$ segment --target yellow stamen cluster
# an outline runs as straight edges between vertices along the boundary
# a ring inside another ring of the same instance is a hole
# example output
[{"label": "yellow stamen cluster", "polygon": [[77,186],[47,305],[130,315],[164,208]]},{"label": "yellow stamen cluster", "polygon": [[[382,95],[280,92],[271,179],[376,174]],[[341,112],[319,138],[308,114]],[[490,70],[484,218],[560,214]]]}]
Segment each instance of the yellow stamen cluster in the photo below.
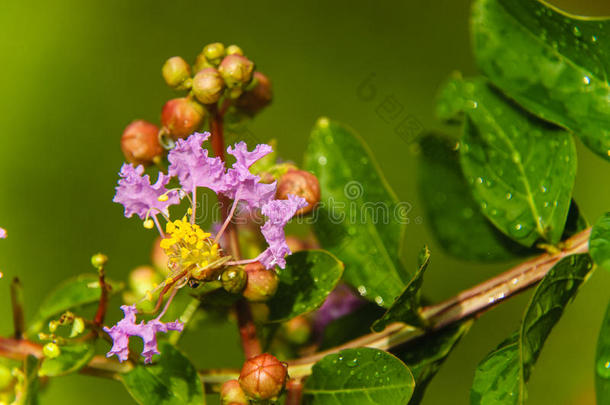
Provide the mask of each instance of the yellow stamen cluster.
[{"label": "yellow stamen cluster", "polygon": [[219,249],[218,244],[211,239],[211,234],[205,232],[196,224],[192,224],[185,218],[166,223],[166,236],[160,243],[161,248],[163,249],[169,258],[170,262],[177,264],[184,268],[194,264],[200,269],[205,268],[219,259]]}]

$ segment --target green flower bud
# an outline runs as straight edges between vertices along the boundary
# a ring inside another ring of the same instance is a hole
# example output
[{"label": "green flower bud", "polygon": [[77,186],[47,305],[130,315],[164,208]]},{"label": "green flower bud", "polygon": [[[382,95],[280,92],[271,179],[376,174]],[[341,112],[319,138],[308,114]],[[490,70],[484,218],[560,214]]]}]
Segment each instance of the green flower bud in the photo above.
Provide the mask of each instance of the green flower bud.
[{"label": "green flower bud", "polygon": [[73,322],[73,323],[71,331],[69,338],[73,338],[81,334],[85,329],[85,324],[83,318],[79,317],[76,317]]},{"label": "green flower bud", "polygon": [[247,282],[242,294],[247,300],[255,302],[263,302],[268,300],[273,297],[277,290],[279,282],[279,278],[274,270],[268,270],[259,262],[254,262],[246,265],[244,269],[247,274]]},{"label": "green flower bud", "polygon": [[188,89],[188,86],[185,86],[191,74],[191,69],[188,63],[182,58],[178,56],[175,56],[168,59],[164,64],[162,68],[162,74],[165,81],[170,87],[180,90]]},{"label": "green flower bud", "polygon": [[237,54],[238,55],[242,55],[243,57],[243,52],[241,48],[239,46],[235,45],[229,45],[226,49],[226,54],[229,55]]},{"label": "green flower bud", "polygon": [[221,387],[220,397],[222,405],[233,405],[231,404],[247,405],[248,401],[245,394],[237,380],[229,380],[224,383]]},{"label": "green flower bud", "polygon": [[175,139],[186,138],[202,126],[205,115],[205,110],[200,104],[188,98],[175,98],[167,102],[162,109],[161,118],[162,126],[167,129],[171,137]]},{"label": "green flower bud", "polygon": [[97,269],[99,269],[103,267],[107,262],[108,261],[108,257],[101,253],[99,253],[92,256],[91,261],[92,265]]},{"label": "green flower bud", "polygon": [[254,81],[256,82],[253,88],[246,90],[236,101],[236,106],[242,111],[250,116],[254,115],[272,102],[272,88],[270,80],[263,74],[257,71],[253,75]]},{"label": "green flower bud", "polygon": [[225,49],[222,43],[216,42],[218,43],[212,43],[205,46],[202,53],[209,62],[213,65],[218,65],[222,59],[225,55]]},{"label": "green flower bud", "polygon": [[304,198],[308,202],[307,206],[298,210],[294,215],[302,215],[311,212],[320,201],[320,189],[319,182],[316,176],[308,172],[301,170],[289,170],[281,177],[278,183],[276,194],[276,199],[287,199],[289,193]]},{"label": "green flower bud", "polygon": [[223,272],[221,276],[222,285],[225,290],[230,293],[237,294],[241,293],[244,289],[246,285],[247,279],[247,275],[243,268],[239,267],[230,267]]},{"label": "green flower bud", "polygon": [[239,383],[244,392],[251,398],[255,400],[263,400],[275,398],[280,394],[286,383],[287,371],[287,366],[272,355],[265,353],[258,356],[251,358],[245,362],[240,374]]},{"label": "green flower bud", "polygon": [[193,79],[192,88],[192,92],[199,101],[204,104],[212,104],[217,102],[220,98],[225,87],[225,84],[218,71],[214,68],[205,68],[197,73]]},{"label": "green flower bud", "polygon": [[218,69],[228,87],[232,88],[235,87],[243,87],[251,81],[253,75],[254,63],[241,55],[233,54],[225,57],[220,64]]},{"label": "green flower bud", "polygon": [[297,316],[282,325],[282,331],[284,336],[286,340],[293,344],[300,345],[304,344],[308,342],[311,336],[312,331],[312,327],[309,321],[303,316]]},{"label": "green flower bud", "polygon": [[54,320],[53,320],[49,322],[48,327],[49,331],[52,333],[54,333],[57,329],[59,325],[58,321]]},{"label": "green flower bud", "polygon": [[61,353],[61,349],[59,347],[56,343],[51,342],[46,344],[45,344],[43,348],[43,353],[45,357],[50,358],[54,358],[58,357]]},{"label": "green flower bud", "polygon": [[121,139],[121,148],[127,161],[136,165],[141,164],[145,166],[152,164],[155,160],[163,155],[164,150],[160,143],[158,138],[159,128],[155,125],[149,122],[142,120],[136,120],[128,125],[123,132]]}]

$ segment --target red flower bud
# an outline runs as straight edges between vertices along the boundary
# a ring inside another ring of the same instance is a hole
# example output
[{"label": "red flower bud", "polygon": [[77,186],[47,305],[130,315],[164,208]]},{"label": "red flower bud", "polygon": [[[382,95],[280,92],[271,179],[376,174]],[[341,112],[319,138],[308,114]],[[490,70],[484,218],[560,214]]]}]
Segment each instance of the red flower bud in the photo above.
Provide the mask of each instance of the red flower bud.
[{"label": "red flower bud", "polygon": [[278,396],[284,387],[287,375],[287,369],[286,365],[278,361],[275,357],[267,353],[258,356],[251,358],[245,362],[240,374],[239,383],[244,392],[251,398],[256,400],[267,399],[271,399]]},{"label": "red flower bud", "polygon": [[224,383],[221,387],[220,397],[222,405],[230,405],[234,404],[241,405],[247,405],[248,403],[246,396],[239,383],[237,380],[229,380]]},{"label": "red flower bud", "polygon": [[266,301],[272,297],[273,297],[277,290],[279,282],[278,277],[274,270],[267,270],[259,261],[245,265],[244,269],[247,274],[247,282],[242,294],[248,301],[259,302]]},{"label": "red flower bud", "polygon": [[263,74],[257,71],[258,72],[254,72],[253,76],[256,81],[256,85],[251,89],[242,94],[236,101],[236,106],[249,115],[253,115],[257,113],[262,109],[271,103],[272,97],[272,88],[270,80]]},{"label": "red flower bud", "polygon": [[320,200],[320,188],[318,180],[313,174],[302,170],[289,170],[281,177],[278,183],[276,195],[276,199],[287,199],[288,194],[292,194],[306,199],[308,203],[307,207],[302,208],[295,213],[295,215],[300,215],[308,213],[313,210]]},{"label": "red flower bud", "polygon": [[219,100],[225,87],[225,84],[218,71],[213,68],[205,68],[197,73],[193,79],[192,88],[193,93],[200,102],[204,104],[213,104]]},{"label": "red flower bud", "polygon": [[218,69],[221,75],[228,87],[242,87],[251,81],[253,75],[254,63],[243,56],[238,54],[233,54],[225,57],[220,64]]},{"label": "red flower bud", "polygon": [[136,120],[127,126],[124,131],[121,138],[121,148],[127,161],[134,164],[151,165],[155,158],[163,155],[164,150],[160,144],[158,138],[159,128],[155,125],[149,122],[142,120]]},{"label": "red flower bud", "polygon": [[168,59],[164,64],[162,68],[162,74],[165,81],[170,87],[182,90],[186,88],[185,83],[190,77],[191,71],[189,64],[182,58],[178,56],[175,56]]},{"label": "red flower bud", "polygon": [[168,130],[171,136],[175,139],[187,137],[200,128],[202,125],[205,114],[204,108],[196,102],[187,98],[175,98],[167,102],[163,107],[161,115],[161,120],[162,126]]},{"label": "red flower bud", "polygon": [[306,343],[310,339],[312,331],[312,327],[308,319],[303,316],[297,316],[282,325],[282,330],[285,338],[290,342],[297,345],[301,345]]}]

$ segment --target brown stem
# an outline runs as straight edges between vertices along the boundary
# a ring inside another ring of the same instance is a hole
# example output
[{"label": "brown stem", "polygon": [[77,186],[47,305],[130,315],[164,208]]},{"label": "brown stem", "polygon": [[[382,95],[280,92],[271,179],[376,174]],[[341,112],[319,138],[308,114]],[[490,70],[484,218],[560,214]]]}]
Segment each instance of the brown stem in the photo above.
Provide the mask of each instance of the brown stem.
[{"label": "brown stem", "polygon": [[[289,361],[289,375],[293,378],[300,378],[310,374],[313,364],[324,356],[348,348],[369,347],[387,350],[412,340],[418,337],[473,316],[478,316],[504,300],[537,284],[557,262],[569,255],[587,252],[590,228],[567,240],[562,251],[552,254],[546,253],[516,266],[508,271],[469,289],[446,301],[422,308],[422,316],[432,326],[425,330],[398,323],[391,324],[384,331],[365,335],[337,347],[299,359]],[[0,337],[0,356],[21,360],[29,354],[42,357],[42,347],[31,341]],[[97,355],[82,372],[89,374],[111,376],[124,372],[129,365],[124,366],[117,362]],[[238,370],[224,370],[220,372],[212,370],[200,372],[200,378],[204,383],[217,384],[236,377]]]},{"label": "brown stem", "polygon": [[286,385],[287,394],[286,399],[285,405],[301,405],[302,400],[303,388],[303,384],[301,379],[290,379]]},{"label": "brown stem", "polygon": [[105,315],[107,310],[108,300],[108,292],[110,287],[105,281],[105,273],[103,265],[98,270],[101,293],[97,311],[95,315],[93,323],[97,329],[101,328],[104,322]]},{"label": "brown stem", "polygon": [[15,277],[12,281],[10,288],[12,309],[14,329],[14,335],[15,339],[22,339],[25,328],[24,312],[23,307],[23,303],[22,286],[19,278]]},{"label": "brown stem", "polygon": [[[242,299],[235,304],[235,310],[237,315],[239,331],[243,350],[246,358],[250,358],[262,353],[262,347],[257,335],[256,326],[254,322],[249,304]],[[212,108],[212,119],[210,127],[211,131],[211,142],[215,155],[225,161],[224,149],[223,126],[223,115],[226,109],[224,107],[220,112],[217,108]],[[235,226],[230,221],[224,234],[227,241],[230,253],[234,260],[239,260],[241,255],[238,236]],[[231,201],[226,197],[222,195],[219,198],[221,208],[222,222],[224,222],[230,213],[231,205]]]}]

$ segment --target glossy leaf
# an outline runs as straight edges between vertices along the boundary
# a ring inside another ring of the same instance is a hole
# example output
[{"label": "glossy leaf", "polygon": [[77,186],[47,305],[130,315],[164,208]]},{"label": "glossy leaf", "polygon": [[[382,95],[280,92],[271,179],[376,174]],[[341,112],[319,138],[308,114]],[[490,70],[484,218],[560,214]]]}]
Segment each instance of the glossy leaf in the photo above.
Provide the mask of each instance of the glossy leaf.
[{"label": "glossy leaf", "polygon": [[60,346],[61,352],[57,358],[45,358],[43,361],[39,371],[39,376],[59,376],[69,374],[77,371],[88,364],[88,363],[94,355],[94,347],[90,344],[76,344],[78,345]]},{"label": "glossy leaf", "polygon": [[419,162],[418,179],[421,201],[425,208],[427,221],[440,245],[450,254],[456,257],[468,260],[485,261],[496,261],[534,254],[537,250],[524,248],[503,234],[482,214],[480,206],[475,200],[463,174],[459,163],[458,144],[446,137],[436,134],[428,134],[420,139],[421,154]]},{"label": "glossy leaf", "polygon": [[203,393],[203,387],[195,368],[185,356],[171,345],[165,342],[160,342],[159,347],[161,355],[155,357],[155,363],[150,365],[138,365],[131,371],[121,376],[121,380],[131,395],[139,404],[152,405],[177,405],[181,404],[194,405],[200,405],[205,403],[205,397]]},{"label": "glossy leaf", "polygon": [[610,213],[607,213],[601,217],[592,228],[589,243],[589,248],[591,256],[596,264],[610,271]]},{"label": "glossy leaf", "polygon": [[325,251],[319,250],[308,250],[295,253],[287,257],[286,268],[279,271],[279,278],[280,282],[276,293],[268,303],[270,310],[269,321],[274,322],[287,320],[311,311],[321,306],[328,295],[336,286],[343,274],[343,264],[337,258]]},{"label": "glossy leaf", "polygon": [[348,129],[323,117],[317,123],[312,132],[305,159],[305,168],[317,176],[321,185],[322,200],[316,215],[314,229],[322,246],[346,264],[345,280],[353,286],[366,298],[374,301],[380,305],[388,307],[401,292],[410,278],[399,257],[399,250],[410,205],[399,202],[382,175],[370,151],[361,138]]},{"label": "glossy leaf", "polygon": [[566,14],[542,2],[529,0],[477,0],[473,6],[472,28],[474,49],[478,64],[486,76],[504,92],[534,114],[571,130],[578,135],[589,148],[606,159],[610,159],[610,85],[608,71],[610,64],[610,19],[578,17]]},{"label": "glossy leaf", "polygon": [[[68,310],[88,304],[98,302],[100,297],[101,291],[99,284],[98,276],[94,274],[83,274],[76,277],[66,280],[54,289],[43,301],[35,318],[36,320],[30,328],[29,333],[35,333],[43,327],[45,321],[50,318],[58,315]],[[121,283],[111,281],[107,280],[111,287],[111,292],[115,292],[119,291],[123,288]]]},{"label": "glossy leaf", "polygon": [[408,405],[415,405],[420,403],[427,387],[453,349],[461,339],[469,330],[474,321],[470,320],[459,324],[450,326],[436,332],[428,334],[411,342],[404,346],[398,348],[393,353],[409,367],[415,379],[416,384],[414,393]]},{"label": "glossy leaf", "polygon": [[525,313],[520,328],[485,358],[477,368],[471,392],[471,404],[523,404],[526,397],[525,383],[529,380],[532,369],[552,328],[559,320],[565,307],[575,295],[578,289],[592,268],[592,261],[587,253],[565,257],[553,267],[537,287]]},{"label": "glossy leaf", "polygon": [[417,271],[400,296],[394,302],[382,317],[372,325],[372,330],[376,332],[380,332],[389,324],[393,322],[401,322],[415,326],[424,326],[418,311],[420,305],[421,289],[424,274],[428,266],[430,259],[430,252],[426,245],[419,253]]},{"label": "glossy leaf", "polygon": [[599,335],[597,346],[595,365],[595,382],[597,401],[598,404],[606,404],[610,403],[610,303],[609,301]]},{"label": "glossy leaf", "polygon": [[414,387],[413,377],[407,366],[395,357],[383,351],[370,348],[346,349],[327,356],[313,366],[312,374],[305,382],[303,393],[303,405],[334,405],[339,404],[362,405],[403,405],[407,403],[412,395]]},{"label": "glossy leaf", "polygon": [[465,80],[453,79],[445,88],[443,97],[458,98],[462,100],[462,108],[465,113],[464,132],[460,147],[460,161],[465,176],[472,188],[475,200],[480,204],[483,213],[497,228],[522,245],[530,248],[538,239],[555,244],[561,239],[569,208],[576,170],[576,152],[573,140],[570,134],[544,122],[516,106],[490,87],[484,79]]},{"label": "glossy leaf", "polygon": [[20,400],[17,403],[21,405],[39,405],[39,388],[40,384],[38,376],[38,372],[40,365],[40,360],[32,355],[28,355],[24,361],[24,374],[23,389]]}]

